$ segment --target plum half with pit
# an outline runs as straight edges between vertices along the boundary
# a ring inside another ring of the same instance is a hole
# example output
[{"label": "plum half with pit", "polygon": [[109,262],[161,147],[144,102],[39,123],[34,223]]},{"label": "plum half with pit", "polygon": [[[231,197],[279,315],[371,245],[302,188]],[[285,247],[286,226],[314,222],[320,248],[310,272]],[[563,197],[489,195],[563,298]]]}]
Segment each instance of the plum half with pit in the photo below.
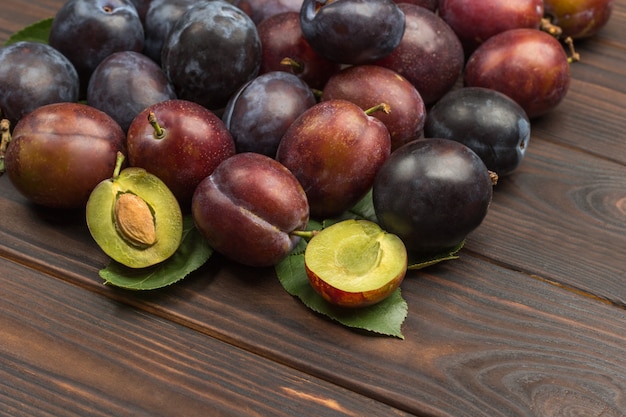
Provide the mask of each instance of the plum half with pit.
[{"label": "plum half with pit", "polygon": [[287,256],[301,239],[294,231],[300,231],[306,228],[309,218],[309,205],[302,186],[289,170],[274,159],[261,154],[246,152],[234,155],[223,162],[206,178],[196,188],[192,201],[192,215],[197,228],[213,249],[227,258],[242,264],[255,267],[266,267],[275,265]]},{"label": "plum half with pit", "polygon": [[44,207],[64,209],[83,209],[91,192],[103,180],[110,177],[116,163],[116,156],[119,151],[125,152],[125,135],[119,124],[104,112],[81,103],[62,102],[50,104],[40,107],[23,117],[14,128],[12,140],[7,148],[5,159],[5,170],[11,182],[17,190],[29,200]]},{"label": "plum half with pit", "polygon": [[383,230],[378,224],[365,220],[344,220],[319,231],[308,243],[305,252],[305,269],[312,287],[329,303],[343,307],[356,308],[373,305],[389,297],[401,284],[405,276],[407,268],[407,249],[400,238]]},{"label": "plum half with pit", "polygon": [[183,223],[182,212],[175,197],[167,187],[159,178],[143,169],[135,167],[121,168],[125,157],[119,152],[116,158],[116,164],[111,177],[99,183],[91,193],[86,205],[86,219],[89,231],[100,248],[115,261],[132,268],[145,268],[164,261],[174,254],[180,245],[182,239]]},{"label": "plum half with pit", "polygon": [[432,255],[456,247],[464,241],[468,234],[481,224],[487,213],[493,193],[493,177],[478,155],[462,143],[448,139],[434,138],[426,138],[413,141],[394,151],[377,174],[372,191],[374,209],[380,225],[386,231],[397,235],[402,239],[409,252]]}]

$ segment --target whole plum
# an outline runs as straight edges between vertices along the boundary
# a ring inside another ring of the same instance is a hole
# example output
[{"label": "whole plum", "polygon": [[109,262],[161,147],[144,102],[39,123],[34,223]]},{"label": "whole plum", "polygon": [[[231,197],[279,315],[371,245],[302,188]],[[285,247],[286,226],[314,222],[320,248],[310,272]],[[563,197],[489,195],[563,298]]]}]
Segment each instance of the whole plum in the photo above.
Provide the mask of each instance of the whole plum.
[{"label": "whole plum", "polygon": [[240,153],[229,158],[220,164],[211,175],[204,179],[195,190],[192,202],[192,214],[197,228],[215,250],[230,259],[243,264],[258,267],[275,265],[288,255],[301,239],[292,232],[306,229],[309,217],[309,208],[306,195],[299,182],[288,169],[273,159],[264,155],[253,153]]},{"label": "whole plum", "polygon": [[226,107],[222,119],[232,135],[238,152],[254,152],[263,154],[274,158],[280,141],[287,129],[299,115],[315,104],[316,100],[311,90],[301,79],[290,73],[279,71],[273,71],[261,75],[242,87],[238,93],[234,94]]},{"label": "whole plum", "polygon": [[290,125],[279,144],[276,159],[288,168],[302,184],[309,201],[311,216],[320,219],[337,216],[349,209],[367,194],[380,167],[390,154],[391,142],[388,130],[380,120],[370,115],[370,111],[365,111],[352,102],[340,98],[321,102],[308,109]]},{"label": "whole plum", "polygon": [[109,55],[114,52],[128,50],[140,52],[143,48],[144,40],[144,32],[141,20],[133,3],[129,0],[68,0],[57,12],[53,20],[49,36],[49,44],[67,57],[77,70],[81,86],[81,98],[85,94],[91,74],[100,63]]},{"label": "whole plum", "polygon": [[517,102],[531,119],[545,114],[557,106],[563,99],[568,91],[571,79],[569,58],[560,42],[551,35],[540,29],[510,29],[488,39],[475,50],[467,61],[463,75],[464,85],[470,87],[482,87],[500,91]]},{"label": "whole plum", "polygon": [[493,183],[490,173],[480,158],[471,149],[459,142],[447,139],[433,138],[424,138],[410,142],[393,152],[377,174],[372,191],[374,210],[381,226],[386,231],[397,235],[403,240],[409,252],[430,254],[453,248],[462,243],[468,234],[481,224],[487,213],[493,193]]},{"label": "whole plum", "polygon": [[272,71],[282,71],[289,72],[297,76],[307,83],[311,88],[322,89],[330,76],[339,71],[342,65],[331,61],[314,51],[303,35],[300,24],[300,16],[298,12],[283,12],[267,18],[256,26],[262,43],[262,59],[260,69],[261,74]]},{"label": "whole plum", "polygon": [[407,3],[402,3],[397,6],[402,10],[405,16],[406,28],[400,43],[389,55],[373,63],[394,70],[411,82],[420,94],[426,106],[430,106],[455,86],[462,72],[465,59],[462,45],[458,37],[446,22],[439,16],[426,8]]},{"label": "whole plum", "polygon": [[160,67],[148,57],[140,53],[132,51],[121,51],[110,55],[98,65],[91,76],[87,91],[87,104],[99,109],[108,114],[119,123],[125,132],[136,115],[150,105],[163,101],[177,98],[174,89]]},{"label": "whole plum", "polygon": [[426,112],[425,105],[418,91],[409,81],[393,70],[375,65],[359,65],[345,68],[331,77],[323,88],[322,100],[337,99],[342,99],[350,101],[358,105],[365,110],[383,102],[389,105],[390,112],[374,112],[372,115],[382,121],[388,129],[391,139],[392,151],[396,149],[413,138],[421,134],[426,118]]},{"label": "whole plum", "polygon": [[544,0],[545,13],[552,22],[560,28],[562,37],[570,37],[574,39],[584,39],[595,35],[609,20],[613,10],[614,0]]},{"label": "whole plum", "polygon": [[319,54],[332,61],[340,63],[353,65],[370,63],[387,55],[397,47],[401,40],[405,29],[404,13],[393,0],[337,0],[333,1],[319,0],[304,0],[300,13],[301,26],[304,37]]},{"label": "whole plum", "polygon": [[77,72],[69,60],[55,49],[43,43],[29,42],[18,42],[0,48],[0,111],[3,117],[9,120],[12,127],[26,114],[43,105],[59,102],[73,102],[78,100],[79,94],[79,81]]},{"label": "whole plum", "polygon": [[5,157],[6,172],[11,182],[19,192],[31,201],[39,205],[52,208],[73,209],[84,208],[93,189],[103,180],[109,178],[115,167],[118,152],[125,152],[125,134],[119,125],[107,114],[88,105],[77,103],[64,102],[44,105],[25,115],[14,128],[12,140],[9,144]]},{"label": "whole plum", "polygon": [[232,95],[244,84],[258,75],[261,59],[261,44],[255,24],[242,10],[223,0],[202,1],[188,9],[172,28],[162,48],[161,63],[166,74],[174,86],[178,98],[196,102],[211,110],[222,109]]},{"label": "whole plum", "polygon": [[144,25],[145,37],[143,53],[149,57],[158,64],[161,65],[161,52],[165,41],[171,29],[187,10],[197,3],[197,0],[151,0],[146,12]]},{"label": "whole plum", "polygon": [[466,87],[451,91],[436,103],[430,110],[425,124],[424,131],[425,136],[451,139],[463,143],[479,155],[489,170],[494,171],[500,177],[510,174],[517,168],[523,159],[530,141],[531,125],[528,117],[520,105],[506,95],[494,90],[478,87]]}]

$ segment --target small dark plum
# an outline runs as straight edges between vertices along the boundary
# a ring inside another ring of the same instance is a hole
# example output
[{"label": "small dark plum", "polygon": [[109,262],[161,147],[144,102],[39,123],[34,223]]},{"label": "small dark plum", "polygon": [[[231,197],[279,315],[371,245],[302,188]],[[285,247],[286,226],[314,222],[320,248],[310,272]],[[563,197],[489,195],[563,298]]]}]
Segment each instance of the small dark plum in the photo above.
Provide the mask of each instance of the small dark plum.
[{"label": "small dark plum", "polygon": [[486,0],[477,1],[473,0],[439,0],[439,14],[442,18],[455,32],[463,45],[466,56],[470,55],[479,45],[492,36],[510,29],[525,28],[539,29],[544,13],[544,0],[518,0],[514,1]]},{"label": "small dark plum", "polygon": [[323,89],[322,100],[337,99],[344,99],[355,103],[364,110],[371,108],[380,103],[386,103],[390,108],[389,112],[375,112],[371,115],[382,121],[390,132],[392,151],[421,134],[426,117],[425,105],[418,91],[411,83],[398,73],[390,69],[374,65],[349,66],[331,77]]},{"label": "small dark plum", "polygon": [[248,14],[257,26],[264,20],[278,14],[286,12],[299,12],[302,6],[303,0],[233,0],[233,4],[241,9]]},{"label": "small dark plum", "polygon": [[49,44],[66,56],[75,67],[79,75],[81,86],[81,97],[84,97],[91,74],[104,58],[114,52],[129,50],[139,52],[143,49],[144,41],[144,32],[141,20],[133,3],[129,0],[68,0],[57,12],[53,20],[49,36]]},{"label": "small dark plum", "polygon": [[69,60],[55,49],[43,43],[21,41],[0,48],[0,112],[3,118],[8,119],[12,127],[26,114],[43,105],[59,102],[74,102],[78,100],[79,94],[79,81],[77,72]]},{"label": "small dark plum", "polygon": [[303,36],[300,24],[300,17],[299,12],[283,12],[265,19],[256,26],[262,43],[262,59],[260,69],[260,74],[272,71],[283,71],[291,73],[297,76],[307,83],[311,88],[322,89],[330,76],[339,71],[342,65],[324,58],[313,49]]},{"label": "small dark plum", "polygon": [[179,20],[186,11],[198,2],[197,0],[151,0],[145,16],[144,28],[145,34],[143,53],[160,65],[161,63],[161,53],[165,40],[174,24]]},{"label": "small dark plum", "polygon": [[130,51],[120,51],[112,54],[100,63],[91,76],[87,92],[87,104],[99,109],[108,114],[118,122],[124,131],[127,131],[130,124],[136,115],[150,105],[166,100],[175,99],[176,95],[172,86],[159,65],[146,56],[138,52]]},{"label": "small dark plum", "polygon": [[468,60],[464,72],[464,85],[470,87],[483,87],[500,91],[517,102],[531,119],[546,114],[557,106],[565,96],[570,86],[570,61],[561,43],[553,36],[541,30],[535,29],[512,29],[493,36],[478,47]]},{"label": "small dark plum", "polygon": [[227,105],[222,118],[226,126],[232,134],[238,152],[257,152],[274,158],[281,139],[289,126],[306,110],[316,104],[316,99],[311,90],[306,83],[293,74],[280,71],[273,71],[261,75],[242,87],[238,93],[234,94]]},{"label": "small dark plum", "polygon": [[183,211],[188,211],[193,193],[197,185],[206,177],[224,160],[235,154],[235,145],[231,135],[222,121],[215,113],[196,103],[185,100],[176,99],[163,101],[147,107],[136,116],[129,127],[127,135],[128,159],[131,166],[143,168],[160,178],[177,198]]},{"label": "small dark plum", "polygon": [[486,216],[493,193],[493,177],[480,158],[471,149],[459,142],[447,139],[433,138],[424,138],[410,142],[393,152],[379,171],[373,184],[372,194],[375,213],[383,230],[400,236],[410,253],[433,254],[456,247],[463,242],[468,235],[480,225]]},{"label": "small dark plum", "polygon": [[343,64],[356,65],[370,63],[387,55],[393,51],[401,41],[405,28],[404,14],[401,9],[393,0],[304,0],[300,13],[301,27],[304,36],[314,50],[329,60]]},{"label": "small dark plum", "polygon": [[478,87],[466,87],[451,91],[441,99],[430,109],[424,128],[424,135],[428,137],[447,138],[463,143],[479,155],[489,170],[495,172],[500,178],[513,172],[522,161],[530,141],[531,125],[528,117],[520,105],[506,95],[494,90]]},{"label": "small dark plum", "polygon": [[172,28],[162,48],[161,65],[174,87],[178,98],[198,103],[211,110],[220,110],[226,105],[230,97],[243,85],[258,75],[261,59],[261,44],[255,24],[242,10],[224,0],[212,0],[198,3],[186,11]]},{"label": "small dark plum", "polygon": [[5,164],[6,172],[11,182],[19,192],[32,202],[45,207],[61,209],[84,209],[92,190],[103,180],[109,178],[115,167],[118,152],[125,153],[125,134],[119,125],[105,113],[85,104],[69,102],[63,102],[41,106],[24,116],[15,126],[12,139],[6,151]]},{"label": "small dark plum", "polygon": [[429,107],[454,87],[461,75],[465,59],[462,44],[452,29],[438,15],[423,7],[407,3],[397,5],[405,13],[406,28],[400,44],[387,56],[373,63],[394,70],[411,82],[419,92],[426,106]]},{"label": "small dark plum", "polygon": [[379,105],[365,111],[352,102],[340,98],[321,102],[308,109],[295,120],[287,130],[281,141],[275,158],[288,168],[301,183],[308,197],[311,214],[314,218],[321,219],[338,216],[352,207],[367,194],[380,167],[390,154],[391,142],[388,130],[380,120],[370,115],[370,110],[378,111]]},{"label": "small dark plum", "polygon": [[306,228],[309,218],[309,208],[305,192],[298,181],[289,170],[274,159],[258,153],[240,153],[229,158],[220,164],[211,175],[204,179],[195,190],[192,202],[192,215],[199,231],[207,240],[211,247],[229,259],[249,266],[262,267],[275,265],[287,256],[301,239],[293,231],[301,231]]}]

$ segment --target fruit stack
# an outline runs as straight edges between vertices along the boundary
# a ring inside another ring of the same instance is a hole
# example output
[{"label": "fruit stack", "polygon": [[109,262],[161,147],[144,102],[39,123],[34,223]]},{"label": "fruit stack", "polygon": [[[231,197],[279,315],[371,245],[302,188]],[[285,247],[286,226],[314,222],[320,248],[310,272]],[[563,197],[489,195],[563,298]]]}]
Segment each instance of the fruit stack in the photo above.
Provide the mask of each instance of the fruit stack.
[{"label": "fruit stack", "polygon": [[[34,42],[28,28],[14,35],[0,50],[0,108],[3,120],[3,169],[16,189],[35,204],[60,209],[86,209],[87,223],[96,243],[114,260],[130,268],[147,268],[167,261],[181,246],[184,217],[193,219],[193,227],[212,249],[231,260],[254,267],[278,265],[305,243],[304,270],[314,289],[329,303],[352,307],[372,306],[393,293],[416,258],[427,259],[420,266],[450,257],[487,215],[495,182],[513,173],[522,161],[531,137],[531,121],[552,111],[565,97],[570,83],[570,65],[578,59],[572,42],[594,35],[610,19],[612,0],[426,0],[257,0],[68,0],[53,18],[39,24],[48,34]],[[370,216],[354,215],[356,205],[370,209]]]}]

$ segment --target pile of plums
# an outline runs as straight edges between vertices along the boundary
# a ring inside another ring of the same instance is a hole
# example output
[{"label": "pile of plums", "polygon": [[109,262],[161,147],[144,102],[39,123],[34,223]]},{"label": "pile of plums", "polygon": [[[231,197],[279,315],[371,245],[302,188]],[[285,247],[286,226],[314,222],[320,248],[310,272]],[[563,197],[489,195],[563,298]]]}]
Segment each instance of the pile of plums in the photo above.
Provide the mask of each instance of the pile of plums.
[{"label": "pile of plums", "polygon": [[[563,100],[569,88],[571,63],[577,59],[571,41],[592,36],[609,20],[613,0],[405,0],[68,0],[53,18],[48,43],[11,42],[0,49],[0,111],[10,123],[3,148],[4,168],[14,187],[35,204],[62,209],[81,209],[91,203],[87,221],[99,245],[118,245],[114,253],[153,251],[170,233],[179,234],[180,213],[192,215],[199,230],[217,252],[237,262],[255,266],[273,266],[287,256],[304,235],[310,219],[338,218],[371,192],[377,227],[356,223],[310,235],[311,253],[335,253],[321,262],[307,261],[307,272],[314,283],[326,276],[376,276],[377,287],[367,291],[380,293],[397,287],[406,269],[407,256],[393,255],[395,267],[388,266],[389,251],[397,251],[396,235],[408,253],[434,254],[459,245],[485,218],[496,178],[510,175],[519,166],[529,145],[531,120],[549,113]],[[170,255],[151,257],[153,264]],[[108,185],[93,193],[104,180]],[[140,169],[126,173],[123,167]]]}]

